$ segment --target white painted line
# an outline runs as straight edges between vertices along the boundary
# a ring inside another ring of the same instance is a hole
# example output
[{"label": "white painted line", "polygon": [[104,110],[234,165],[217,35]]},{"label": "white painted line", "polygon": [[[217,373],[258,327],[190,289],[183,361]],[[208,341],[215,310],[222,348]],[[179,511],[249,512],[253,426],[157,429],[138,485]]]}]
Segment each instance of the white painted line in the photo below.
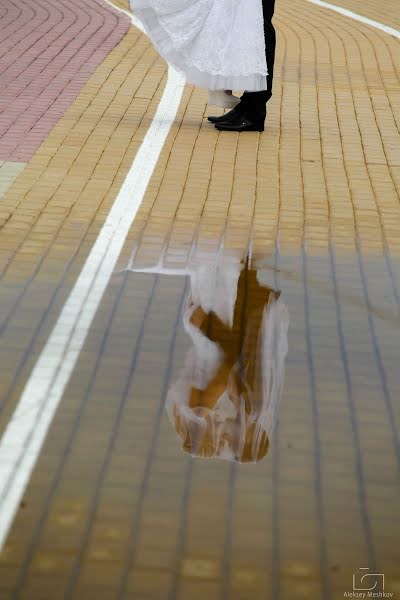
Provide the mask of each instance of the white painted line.
[{"label": "white painted line", "polygon": [[179,106],[184,88],[184,78],[170,67],[166,86],[154,118],[106,220],[50,336],[37,361],[23,392],[18,405],[0,441],[0,551],[4,543],[55,414],[84,344],[91,325],[110,279],[130,228],[140,205]]},{"label": "white painted line", "polygon": [[328,3],[323,0],[306,0],[316,5],[336,12],[342,15],[367,25],[371,26],[384,32],[400,40],[400,31],[376,21],[368,18],[336,5]]},{"label": "white painted line", "polygon": [[118,7],[110,0],[102,0],[114,9],[126,15],[131,21],[134,26],[144,33],[144,29],[143,26],[139,20],[129,11],[125,9]]}]

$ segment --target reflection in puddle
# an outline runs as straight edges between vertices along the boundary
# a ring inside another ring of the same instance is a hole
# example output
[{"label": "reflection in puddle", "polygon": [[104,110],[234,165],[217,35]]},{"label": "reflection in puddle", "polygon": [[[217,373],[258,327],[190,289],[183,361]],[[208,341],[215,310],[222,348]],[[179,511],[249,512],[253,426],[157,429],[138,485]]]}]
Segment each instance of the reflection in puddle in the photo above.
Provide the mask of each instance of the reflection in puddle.
[{"label": "reflection in puddle", "polygon": [[232,265],[203,265],[190,272],[191,288],[183,314],[184,327],[193,344],[187,353],[183,369],[178,379],[171,385],[167,398],[167,411],[171,422],[182,441],[182,449],[194,456],[205,458],[218,458],[242,462],[257,462],[267,454],[283,388],[285,359],[287,354],[288,311],[279,293],[261,284],[255,271],[241,263]]},{"label": "reflection in puddle", "polygon": [[[129,279],[123,309],[130,315],[135,301],[134,334],[140,345],[139,369],[133,372],[129,405],[124,413],[125,440],[134,438],[133,460],[144,483],[143,501],[136,522],[143,521],[140,550],[150,548],[159,534],[149,525],[157,519],[168,528],[168,546],[159,561],[171,561],[177,574],[172,591],[152,597],[259,598],[300,600],[306,598],[338,599],[352,587],[352,578],[361,565],[385,576],[385,586],[389,592],[398,592],[398,526],[400,522],[399,466],[400,378],[398,332],[400,261],[374,257],[283,255],[278,250],[272,255],[253,258],[253,269],[223,260],[221,265],[191,265],[176,269],[172,259],[151,267],[131,266],[138,274]],[[124,353],[128,333],[111,346]],[[223,458],[228,460],[190,460],[191,456]],[[290,313],[290,347],[287,353],[288,309]],[[258,463],[245,468],[235,462]],[[279,410],[279,429],[273,426]],[[127,328],[125,319],[117,333]],[[152,301],[142,308],[150,293]]]}]

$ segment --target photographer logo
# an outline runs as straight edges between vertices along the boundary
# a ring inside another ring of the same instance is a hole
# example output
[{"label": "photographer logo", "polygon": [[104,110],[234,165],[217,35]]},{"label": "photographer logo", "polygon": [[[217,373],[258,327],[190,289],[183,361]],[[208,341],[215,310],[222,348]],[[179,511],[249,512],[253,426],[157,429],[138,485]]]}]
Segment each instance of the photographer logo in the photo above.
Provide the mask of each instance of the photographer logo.
[{"label": "photographer logo", "polygon": [[385,575],[382,573],[371,573],[369,567],[361,567],[358,573],[353,574],[353,591],[344,592],[344,598],[393,598],[394,594],[389,592],[385,592]]}]

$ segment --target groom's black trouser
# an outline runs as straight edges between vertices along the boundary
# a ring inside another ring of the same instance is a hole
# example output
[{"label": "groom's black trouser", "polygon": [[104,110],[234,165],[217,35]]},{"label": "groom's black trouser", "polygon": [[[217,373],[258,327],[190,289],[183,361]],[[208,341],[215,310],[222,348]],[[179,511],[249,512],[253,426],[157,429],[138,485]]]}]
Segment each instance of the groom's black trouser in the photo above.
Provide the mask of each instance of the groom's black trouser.
[{"label": "groom's black trouser", "polygon": [[272,19],[274,11],[275,0],[263,0],[264,30],[265,37],[266,57],[268,71],[267,82],[267,90],[256,92],[245,92],[242,97],[242,101],[245,102],[246,110],[246,114],[254,120],[264,122],[266,115],[266,103],[271,98],[272,94],[273,75],[274,67],[276,40],[276,35],[274,27],[272,23]]}]

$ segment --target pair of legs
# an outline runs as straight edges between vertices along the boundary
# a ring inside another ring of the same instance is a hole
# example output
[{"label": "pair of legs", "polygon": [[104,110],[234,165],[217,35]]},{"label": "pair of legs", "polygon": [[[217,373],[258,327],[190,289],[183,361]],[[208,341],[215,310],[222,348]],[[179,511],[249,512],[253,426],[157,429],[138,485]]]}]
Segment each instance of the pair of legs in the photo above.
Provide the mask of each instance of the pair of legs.
[{"label": "pair of legs", "polygon": [[265,39],[266,58],[268,71],[267,82],[267,90],[256,92],[246,92],[242,95],[240,103],[232,110],[224,115],[217,117],[211,116],[207,118],[215,125],[217,129],[231,131],[263,131],[266,114],[266,104],[272,95],[272,91],[274,67],[276,40],[276,35],[272,20],[274,12],[275,0],[263,0],[264,31]]},{"label": "pair of legs", "polygon": [[256,92],[245,92],[241,99],[246,117],[258,122],[264,122],[266,115],[266,104],[272,95],[272,90],[274,66],[276,42],[276,35],[272,20],[274,12],[275,0],[263,0],[264,32],[265,38],[266,56],[268,72],[267,81],[267,90]]}]

